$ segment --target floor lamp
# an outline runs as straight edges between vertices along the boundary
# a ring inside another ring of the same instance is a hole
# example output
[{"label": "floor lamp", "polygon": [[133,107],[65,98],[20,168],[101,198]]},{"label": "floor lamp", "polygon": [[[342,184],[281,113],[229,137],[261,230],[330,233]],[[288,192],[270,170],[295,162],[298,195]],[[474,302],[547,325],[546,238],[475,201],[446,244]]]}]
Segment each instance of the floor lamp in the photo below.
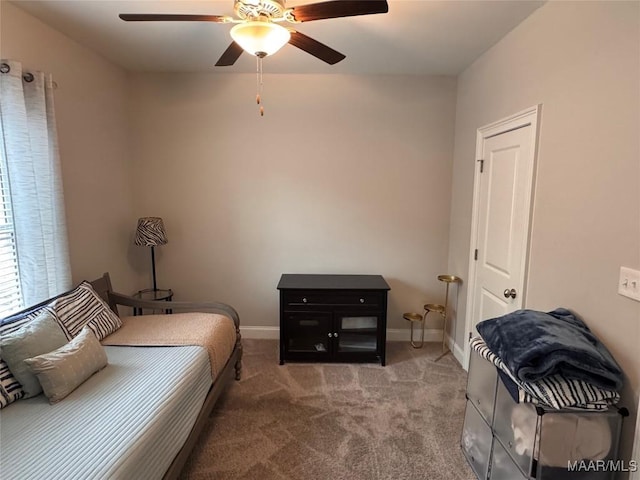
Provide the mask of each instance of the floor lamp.
[{"label": "floor lamp", "polygon": [[153,291],[157,291],[155,261],[154,247],[169,243],[167,237],[162,218],[158,217],[141,217],[138,221],[135,239],[134,241],[135,245],[151,247],[152,272],[153,276]]}]

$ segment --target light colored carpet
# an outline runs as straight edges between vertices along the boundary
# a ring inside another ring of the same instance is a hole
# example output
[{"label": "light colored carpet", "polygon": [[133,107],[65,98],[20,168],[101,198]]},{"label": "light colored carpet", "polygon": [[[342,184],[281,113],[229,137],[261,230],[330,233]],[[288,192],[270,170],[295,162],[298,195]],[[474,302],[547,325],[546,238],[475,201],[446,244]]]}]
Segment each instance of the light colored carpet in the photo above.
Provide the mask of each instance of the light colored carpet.
[{"label": "light colored carpet", "polygon": [[471,480],[475,478],[460,451],[459,442],[464,413],[466,374],[450,354],[437,363],[432,362],[440,352],[440,344],[425,344],[424,349],[413,349],[406,343],[388,342],[387,367],[371,364],[334,364],[290,363],[278,366],[278,342],[274,340],[243,340],[244,350],[242,380],[231,385],[223,395],[182,474],[181,479],[262,480],[307,479],[348,480]]}]

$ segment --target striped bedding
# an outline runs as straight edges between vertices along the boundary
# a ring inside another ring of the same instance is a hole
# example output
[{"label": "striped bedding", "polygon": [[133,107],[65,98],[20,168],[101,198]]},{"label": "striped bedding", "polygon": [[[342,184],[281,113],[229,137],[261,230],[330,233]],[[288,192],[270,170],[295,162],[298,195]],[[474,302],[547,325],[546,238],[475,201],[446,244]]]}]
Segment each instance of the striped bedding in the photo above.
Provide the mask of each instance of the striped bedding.
[{"label": "striped bedding", "polygon": [[482,357],[492,363],[509,377],[518,388],[518,403],[532,403],[555,409],[573,409],[606,410],[611,405],[615,405],[620,400],[620,396],[617,392],[603,389],[588,384],[584,381],[566,378],[561,375],[552,375],[542,379],[530,382],[524,382],[520,380],[511,372],[497,355],[491,351],[481,337],[474,337],[470,342],[470,347]]},{"label": "striped bedding", "polygon": [[0,411],[0,461],[2,478],[25,479],[161,479],[185,441],[197,417],[212,382],[209,360],[206,350],[197,346],[151,347],[106,346],[109,365],[89,379],[60,403],[50,405],[43,395],[16,402]]}]

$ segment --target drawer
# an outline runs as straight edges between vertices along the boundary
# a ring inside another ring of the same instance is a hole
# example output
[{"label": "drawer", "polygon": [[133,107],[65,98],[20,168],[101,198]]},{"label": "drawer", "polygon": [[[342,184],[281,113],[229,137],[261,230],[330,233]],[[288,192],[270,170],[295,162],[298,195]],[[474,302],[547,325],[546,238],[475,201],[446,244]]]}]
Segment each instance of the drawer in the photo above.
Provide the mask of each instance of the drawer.
[{"label": "drawer", "polygon": [[494,420],[494,431],[497,438],[522,472],[528,475],[531,471],[531,464],[536,438],[536,433],[538,426],[538,417],[535,407],[529,403],[518,404],[511,397],[503,383],[500,379],[497,388],[495,409],[497,413]]},{"label": "drawer", "polygon": [[509,455],[500,443],[499,441],[494,441],[492,453],[490,480],[527,480],[528,477],[525,477]]},{"label": "drawer", "polygon": [[493,424],[494,407],[498,377],[496,368],[493,364],[481,357],[476,352],[472,350],[470,357],[467,388],[467,397],[474,405],[488,424],[489,425]]},{"label": "drawer", "polygon": [[[540,417],[539,445],[536,449],[537,457],[536,479],[545,480],[568,479],[613,480],[616,476],[615,468],[600,468],[585,475],[585,467],[600,461],[605,465],[615,465],[618,458],[617,451],[622,421],[622,417],[614,407],[606,411],[566,411],[548,410]],[[568,464],[576,466],[582,462],[582,471],[578,469],[567,471]],[[558,476],[564,469],[563,476]]]},{"label": "drawer", "polygon": [[481,415],[470,401],[467,400],[461,442],[461,448],[468,462],[478,479],[483,480],[487,478],[493,438],[491,430]]},{"label": "drawer", "polygon": [[518,404],[511,397],[502,381],[498,381],[494,425],[494,433],[502,447],[522,472],[540,480],[580,479],[599,480],[606,480],[614,478],[614,472],[610,470],[590,471],[587,478],[584,471],[568,471],[568,465],[583,461],[588,465],[590,461],[615,461],[617,457],[617,442],[620,432],[622,417],[614,407],[606,411],[537,409],[531,404]]},{"label": "drawer", "polygon": [[379,307],[383,305],[384,294],[377,292],[338,292],[298,291],[289,291],[283,293],[283,302],[285,307],[300,307],[316,305],[336,306],[341,307],[347,306],[352,307],[360,306],[365,307]]}]

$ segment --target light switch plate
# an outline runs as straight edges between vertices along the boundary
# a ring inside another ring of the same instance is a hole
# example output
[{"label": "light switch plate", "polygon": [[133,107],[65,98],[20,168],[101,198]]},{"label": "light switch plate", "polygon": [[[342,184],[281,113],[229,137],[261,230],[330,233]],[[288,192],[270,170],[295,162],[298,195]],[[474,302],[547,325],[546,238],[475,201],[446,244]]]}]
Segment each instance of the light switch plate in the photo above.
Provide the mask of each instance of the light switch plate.
[{"label": "light switch plate", "polygon": [[621,267],[618,285],[618,293],[622,295],[637,301],[640,301],[640,271],[625,267]]}]

